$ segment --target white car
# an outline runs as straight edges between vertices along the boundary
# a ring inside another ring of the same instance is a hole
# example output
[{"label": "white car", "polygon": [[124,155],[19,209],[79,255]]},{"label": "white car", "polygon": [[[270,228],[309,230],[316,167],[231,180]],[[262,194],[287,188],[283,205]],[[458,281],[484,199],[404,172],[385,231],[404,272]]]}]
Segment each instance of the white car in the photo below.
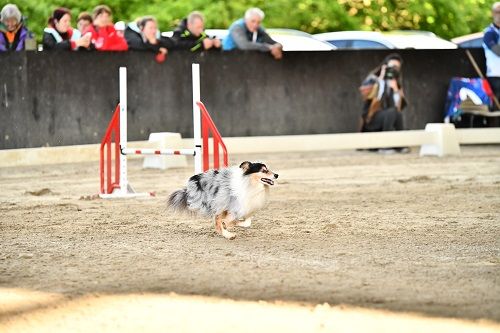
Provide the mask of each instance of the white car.
[{"label": "white car", "polygon": [[484,33],[482,32],[478,32],[476,33],[470,34],[458,37],[451,39],[452,42],[458,45],[458,47],[463,48],[482,48]]},{"label": "white car", "polygon": [[[298,30],[288,29],[271,29],[265,29],[272,39],[283,45],[283,51],[328,51],[335,50],[336,47],[326,42],[320,41],[309,34]],[[225,38],[228,33],[228,29],[206,29],[205,31],[208,36],[215,37],[221,39]],[[163,37],[172,37],[173,32],[171,31],[161,33]]]},{"label": "white car", "polygon": [[438,37],[433,33],[425,31],[402,31],[384,32],[362,31],[341,31],[337,32],[323,33],[314,35],[315,39],[328,42],[340,49],[456,49],[457,45]]}]

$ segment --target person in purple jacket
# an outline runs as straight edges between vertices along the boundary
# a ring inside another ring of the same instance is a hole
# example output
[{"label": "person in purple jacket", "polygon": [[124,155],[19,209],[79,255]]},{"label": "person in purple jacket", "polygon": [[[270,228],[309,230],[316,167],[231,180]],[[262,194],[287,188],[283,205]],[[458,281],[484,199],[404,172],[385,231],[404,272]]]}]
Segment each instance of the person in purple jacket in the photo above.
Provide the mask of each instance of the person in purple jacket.
[{"label": "person in purple jacket", "polygon": [[18,51],[25,50],[25,42],[28,37],[29,33],[28,29],[24,25],[23,19],[20,11],[16,5],[12,4],[7,4],[2,9],[0,13],[0,52],[11,51]]}]

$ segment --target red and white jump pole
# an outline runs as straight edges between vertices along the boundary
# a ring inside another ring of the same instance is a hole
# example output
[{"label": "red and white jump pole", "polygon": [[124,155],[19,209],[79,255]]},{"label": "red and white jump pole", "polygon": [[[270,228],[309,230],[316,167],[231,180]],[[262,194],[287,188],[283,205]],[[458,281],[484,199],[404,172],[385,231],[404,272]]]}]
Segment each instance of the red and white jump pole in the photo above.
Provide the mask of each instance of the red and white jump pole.
[{"label": "red and white jump pole", "polygon": [[[128,182],[127,155],[189,155],[194,156],[194,172],[197,174],[210,169],[208,139],[212,132],[213,144],[213,152],[214,168],[219,168],[219,145],[222,149],[223,155],[223,166],[227,167],[228,163],[227,150],[222,138],[208,112],[200,99],[200,79],[199,64],[192,64],[193,96],[193,117],[194,149],[145,149],[131,148],[127,147],[127,71],[125,67],[120,67],[119,72],[120,102],[109,124],[101,143],[100,154],[100,198],[124,198],[144,196],[150,196],[150,193],[136,193]],[[114,160],[112,152],[112,142],[114,146]]]}]

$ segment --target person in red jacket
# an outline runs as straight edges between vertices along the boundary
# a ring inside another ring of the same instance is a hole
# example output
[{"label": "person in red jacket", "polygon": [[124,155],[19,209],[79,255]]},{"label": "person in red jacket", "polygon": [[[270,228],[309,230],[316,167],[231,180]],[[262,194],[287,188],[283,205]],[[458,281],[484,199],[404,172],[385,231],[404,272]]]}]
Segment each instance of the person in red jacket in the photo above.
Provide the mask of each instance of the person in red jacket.
[{"label": "person in red jacket", "polygon": [[128,46],[126,40],[117,33],[112,23],[112,13],[110,8],[105,5],[99,5],[93,9],[93,24],[87,27],[82,34],[84,36],[90,34],[92,48],[101,51],[128,51]]}]

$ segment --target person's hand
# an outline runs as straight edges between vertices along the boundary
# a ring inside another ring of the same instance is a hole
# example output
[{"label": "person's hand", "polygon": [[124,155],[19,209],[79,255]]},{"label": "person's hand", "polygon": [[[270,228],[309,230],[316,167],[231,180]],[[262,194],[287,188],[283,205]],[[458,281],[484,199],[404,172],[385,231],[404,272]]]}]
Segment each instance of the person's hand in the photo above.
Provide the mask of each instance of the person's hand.
[{"label": "person's hand", "polygon": [[75,43],[77,47],[81,47],[88,48],[90,44],[91,40],[91,35],[89,34],[87,34],[82,37],[76,40]]},{"label": "person's hand", "polygon": [[381,70],[380,72],[379,79],[383,80],[385,77],[385,76],[387,65],[386,66],[385,64],[381,66]]},{"label": "person's hand", "polygon": [[213,43],[213,47],[218,48],[222,47],[221,46],[221,40],[219,39],[212,39]]},{"label": "person's hand", "polygon": [[202,40],[203,46],[205,50],[207,50],[213,47],[214,45],[214,44],[213,40],[209,38],[206,38]]},{"label": "person's hand", "polygon": [[155,59],[157,63],[163,63],[166,59],[168,53],[168,49],[164,47],[160,47],[159,50],[160,51],[156,54]]},{"label": "person's hand", "polygon": [[281,59],[283,54],[282,53],[282,45],[280,44],[273,44],[275,45],[271,46],[270,52],[273,57],[277,60]]}]

